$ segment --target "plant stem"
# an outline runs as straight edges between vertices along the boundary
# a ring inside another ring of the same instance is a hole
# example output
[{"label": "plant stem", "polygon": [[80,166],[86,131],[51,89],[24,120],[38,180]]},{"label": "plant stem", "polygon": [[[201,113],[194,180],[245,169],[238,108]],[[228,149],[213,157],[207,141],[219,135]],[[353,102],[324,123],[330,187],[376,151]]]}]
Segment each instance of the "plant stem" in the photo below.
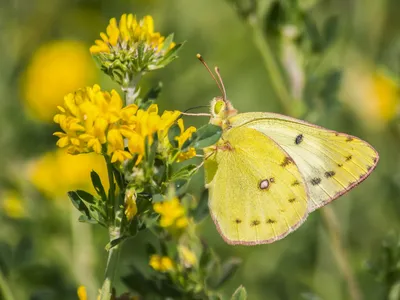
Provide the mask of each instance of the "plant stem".
[{"label": "plant stem", "polygon": [[11,289],[7,282],[7,281],[3,273],[0,270],[0,295],[3,297],[0,299],[9,300],[13,300],[15,299],[11,291]]},{"label": "plant stem", "polygon": [[258,48],[263,59],[264,64],[266,69],[268,73],[274,90],[283,107],[286,112],[291,113],[292,111],[292,98],[286,86],[285,80],[278,64],[273,54],[270,46],[266,36],[265,36],[261,27],[259,19],[255,16],[249,17],[249,22],[252,28],[253,32],[253,39],[255,44]]},{"label": "plant stem", "polygon": [[[109,222],[115,220],[115,214],[118,208],[118,204],[116,203],[116,199],[118,199],[115,194],[116,188],[115,190],[115,185],[114,176],[112,168],[113,168],[111,161],[111,159],[108,155],[104,155],[106,161],[108,177],[109,181],[109,188],[108,197],[107,210],[108,214]],[[114,222],[108,223],[109,227],[112,223],[114,226]]]},{"label": "plant stem", "polygon": [[338,266],[344,278],[347,283],[350,296],[352,300],[361,300],[362,298],[361,292],[358,286],[358,284],[350,267],[349,266],[349,262],[346,250],[343,246],[341,239],[341,232],[339,224],[334,211],[331,207],[328,206],[321,209],[321,212],[323,217],[329,234],[333,252]]},{"label": "plant stem", "polygon": [[120,245],[116,245],[116,246],[110,249],[109,251],[106,269],[105,272],[105,279],[103,283],[100,296],[100,300],[110,300],[112,295],[112,290],[114,279],[118,265],[120,249]]}]

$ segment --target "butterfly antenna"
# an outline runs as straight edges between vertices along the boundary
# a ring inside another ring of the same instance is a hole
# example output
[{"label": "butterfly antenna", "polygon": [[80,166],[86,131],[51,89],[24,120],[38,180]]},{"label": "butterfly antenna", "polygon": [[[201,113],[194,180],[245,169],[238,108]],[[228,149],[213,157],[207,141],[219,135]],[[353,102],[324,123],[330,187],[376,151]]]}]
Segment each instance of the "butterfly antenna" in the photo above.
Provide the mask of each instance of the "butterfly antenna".
[{"label": "butterfly antenna", "polygon": [[222,91],[221,91],[223,94],[223,100],[226,102],[227,99],[226,90],[221,76],[220,71],[218,67],[215,67],[215,73],[217,74],[220,84],[222,88]]},{"label": "butterfly antenna", "polygon": [[222,88],[220,83],[221,81],[220,75],[217,73],[219,81],[217,79],[203,58],[200,54],[197,54],[196,56],[199,60],[205,67],[216,83],[219,89],[223,95],[224,99],[225,102],[226,98],[225,88]]}]

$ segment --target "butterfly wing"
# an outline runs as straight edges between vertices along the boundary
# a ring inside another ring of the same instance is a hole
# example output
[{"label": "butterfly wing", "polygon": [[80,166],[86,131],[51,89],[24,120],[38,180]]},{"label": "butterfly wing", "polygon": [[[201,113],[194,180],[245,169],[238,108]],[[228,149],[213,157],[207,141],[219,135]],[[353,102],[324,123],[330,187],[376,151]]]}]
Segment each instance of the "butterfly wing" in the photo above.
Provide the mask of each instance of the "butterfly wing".
[{"label": "butterfly wing", "polygon": [[209,154],[205,162],[206,180],[209,191],[209,206],[212,217],[225,241],[231,244],[257,244],[270,243],[282,238],[295,229],[304,221],[308,214],[307,195],[306,186],[296,165],[284,150],[268,137],[254,129],[243,127],[239,127],[226,131],[222,137],[223,143],[217,146],[213,153]]},{"label": "butterfly wing", "polygon": [[230,125],[234,128],[252,128],[270,138],[283,148],[294,161],[298,167],[306,183],[309,195],[309,208],[310,212],[330,202],[354,187],[366,178],[375,167],[379,159],[379,155],[373,147],[366,142],[356,137],[326,129],[294,118],[272,113],[242,113],[230,119]]}]

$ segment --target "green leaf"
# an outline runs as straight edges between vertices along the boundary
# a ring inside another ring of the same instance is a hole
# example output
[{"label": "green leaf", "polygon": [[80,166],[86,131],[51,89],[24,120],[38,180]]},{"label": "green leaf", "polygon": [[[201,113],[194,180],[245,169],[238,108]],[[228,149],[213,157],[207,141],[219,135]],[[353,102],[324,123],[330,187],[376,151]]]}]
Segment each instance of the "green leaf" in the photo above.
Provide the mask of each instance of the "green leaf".
[{"label": "green leaf", "polygon": [[163,44],[162,50],[161,50],[162,52],[167,51],[168,51],[169,48],[172,42],[173,42],[174,35],[173,33],[169,35],[168,36],[165,40]]},{"label": "green leaf", "polygon": [[205,189],[202,194],[199,200],[198,204],[191,214],[192,215],[195,222],[198,223],[202,221],[203,219],[209,215],[208,198],[208,189]]},{"label": "green leaf", "polygon": [[82,200],[91,204],[95,204],[96,202],[96,198],[94,196],[87,192],[82,190],[76,190],[75,192],[81,199]]},{"label": "green leaf", "polygon": [[90,219],[90,213],[88,208],[84,202],[80,197],[75,191],[71,191],[67,193],[69,198],[70,199],[75,207],[86,216]]},{"label": "green leaf", "polygon": [[332,44],[336,38],[338,30],[338,16],[336,15],[328,18],[324,24],[323,31],[323,36],[325,44],[324,46],[326,47]]},{"label": "green leaf", "polygon": [[194,135],[194,139],[188,147],[192,146],[196,149],[202,149],[206,147],[210,146],[218,142],[222,134],[222,128],[218,126],[211,124],[206,124],[198,129],[195,133]]},{"label": "green leaf", "polygon": [[114,247],[118,245],[128,238],[127,236],[124,236],[120,237],[111,241],[105,246],[105,250],[108,251]]},{"label": "green leaf", "polygon": [[305,16],[304,21],[305,26],[307,34],[311,42],[312,50],[314,52],[318,53],[322,51],[324,47],[323,46],[323,41],[319,31],[316,24],[314,20],[307,16]]},{"label": "green leaf", "polygon": [[169,141],[172,146],[172,147],[177,148],[178,146],[178,142],[175,138],[181,134],[181,131],[179,126],[177,125],[179,124],[173,124],[168,131],[168,137]]},{"label": "green leaf", "polygon": [[188,186],[189,180],[181,179],[174,181],[175,191],[175,193],[178,197],[182,195],[186,192]]},{"label": "green leaf", "polygon": [[246,290],[243,286],[239,286],[239,287],[234,293],[231,298],[231,300],[246,300],[247,298],[247,294]]},{"label": "green leaf", "polygon": [[284,6],[283,8],[283,3],[280,1],[276,1],[271,4],[271,5],[266,16],[266,31],[268,35],[272,35],[277,36],[280,34],[282,25],[287,22],[286,18],[286,14]]},{"label": "green leaf", "polygon": [[92,169],[91,175],[90,173],[93,186],[98,194],[105,203],[107,200],[107,196],[104,188],[101,182],[100,176],[93,170]]},{"label": "green leaf", "polygon": [[214,277],[212,281],[211,282],[212,287],[216,289],[223,285],[225,282],[233,276],[239,267],[242,261],[238,258],[232,257],[234,258],[229,258],[228,260],[223,263],[221,272],[217,278]]},{"label": "green leaf", "polygon": [[193,175],[195,172],[197,168],[197,165],[191,164],[190,164],[183,167],[177,171],[173,173],[170,179],[172,181],[174,181],[180,179],[190,179]]},{"label": "green leaf", "polygon": [[98,222],[94,219],[89,216],[83,215],[81,215],[78,219],[79,222],[93,224],[97,224]]}]

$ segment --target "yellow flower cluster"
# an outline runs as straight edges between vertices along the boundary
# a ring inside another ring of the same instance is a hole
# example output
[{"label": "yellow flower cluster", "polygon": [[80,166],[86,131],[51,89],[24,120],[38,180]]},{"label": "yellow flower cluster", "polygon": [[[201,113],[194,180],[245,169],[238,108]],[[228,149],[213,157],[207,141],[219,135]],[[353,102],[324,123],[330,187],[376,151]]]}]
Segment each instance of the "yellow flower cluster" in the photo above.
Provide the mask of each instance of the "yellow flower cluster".
[{"label": "yellow flower cluster", "polygon": [[185,214],[184,208],[177,197],[175,197],[169,201],[159,202],[153,204],[153,208],[155,212],[159,213],[161,217],[159,223],[161,227],[169,228],[174,227],[178,229],[185,228],[188,224],[188,220]]},{"label": "yellow flower cluster", "polygon": [[162,256],[154,254],[150,258],[149,264],[154,270],[162,272],[166,272],[172,270],[174,266],[172,259],[167,256]]},{"label": "yellow flower cluster", "polygon": [[[149,47],[156,52],[160,52],[163,48],[165,37],[158,32],[154,32],[154,22],[152,16],[146,16],[141,20],[137,21],[135,16],[132,14],[123,14],[120,19],[119,24],[115,18],[110,19],[110,21],[105,33],[100,33],[101,40],[96,40],[94,45],[89,49],[92,54],[103,53],[108,53],[120,51],[121,49],[128,50],[137,48],[139,44],[144,43],[148,49]],[[175,43],[171,43],[168,50],[174,47]]]},{"label": "yellow flower cluster", "polygon": [[[54,116],[54,122],[59,124],[63,132],[54,132],[55,136],[59,137],[57,145],[62,148],[66,147],[69,153],[74,154],[92,152],[111,156],[111,162],[122,162],[127,159],[131,159],[136,153],[137,157],[136,165],[142,160],[145,152],[145,141],[147,140],[150,146],[153,142],[153,137],[156,133],[164,148],[169,145],[168,140],[168,130],[180,115],[180,111],[165,111],[160,117],[156,103],[152,105],[146,110],[138,109],[138,105],[132,104],[124,107],[120,96],[114,89],[110,93],[101,90],[98,84],[64,96],[64,105],[58,107],[60,113]],[[197,130],[193,126],[185,130],[182,119],[178,121],[182,134],[176,138],[180,146]],[[179,161],[193,157],[196,153],[193,148],[180,154]],[[129,151],[126,150],[125,139]]]}]

